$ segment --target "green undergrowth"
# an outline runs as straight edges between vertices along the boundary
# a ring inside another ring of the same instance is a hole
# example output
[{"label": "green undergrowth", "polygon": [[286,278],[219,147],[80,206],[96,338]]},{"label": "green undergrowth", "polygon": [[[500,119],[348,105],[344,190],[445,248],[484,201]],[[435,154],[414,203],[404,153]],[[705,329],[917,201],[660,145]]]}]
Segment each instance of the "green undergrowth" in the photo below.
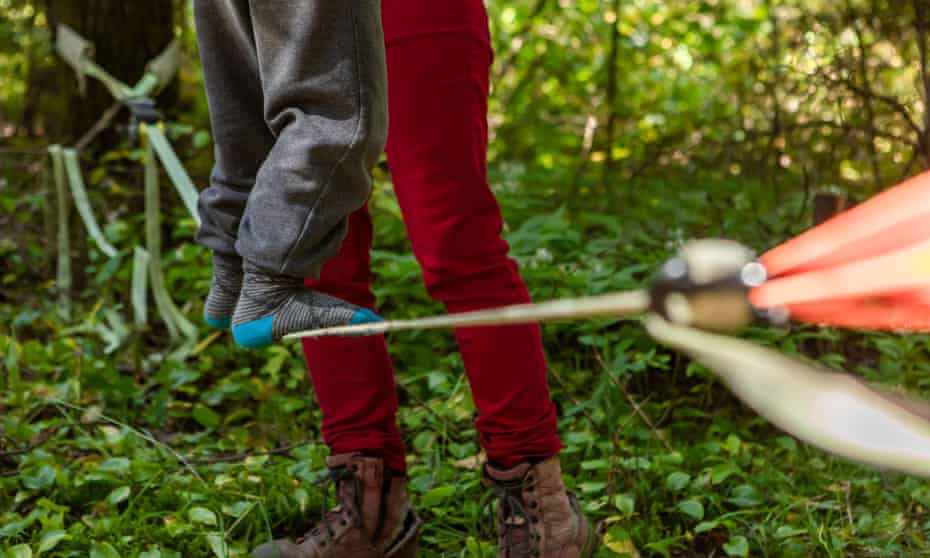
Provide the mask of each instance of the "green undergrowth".
[{"label": "green undergrowth", "polygon": [[[0,303],[0,557],[145,557],[245,556],[252,546],[273,536],[297,534],[315,522],[327,500],[320,489],[326,451],[320,440],[320,416],[298,344],[283,344],[259,353],[236,350],[228,335],[202,330],[186,361],[172,360],[172,344],[155,318],[145,329],[132,326],[128,301],[132,245],[141,241],[141,224],[132,213],[108,217],[105,234],[123,251],[111,262],[89,248],[85,282],[68,321],[63,318],[48,275],[35,263],[46,245],[25,220],[41,209],[39,196],[26,190],[3,192],[4,210],[23,214],[21,235],[2,245],[4,295]],[[605,542],[597,556],[768,556],[891,557],[928,555],[930,488],[923,481],[844,463],[780,433],[735,400],[706,370],[653,344],[636,321],[592,320],[543,326],[553,396],[560,410],[565,478],[600,527]],[[536,300],[639,287],[684,238],[726,235],[763,250],[798,231],[806,217],[802,196],[774,199],[746,194],[761,189],[748,182],[709,183],[683,189],[686,179],[630,185],[638,194],[610,210],[560,206],[558,195],[522,196],[512,183],[529,178],[496,174],[508,224],[506,233]],[[414,504],[425,520],[420,556],[493,557],[489,519],[482,516],[474,410],[460,357],[449,332],[408,332],[389,336],[401,402],[399,417],[409,449],[410,482]],[[772,347],[846,369],[875,382],[927,392],[928,339],[920,336],[865,335],[799,327],[789,330],[753,328],[745,336]],[[378,235],[373,261],[382,313],[396,319],[441,311],[424,293],[391,190],[382,183],[372,201]],[[209,256],[190,242],[194,224],[178,208],[167,218],[165,264],[169,289],[190,319],[196,321],[209,280]],[[129,332],[114,345],[106,334],[121,327]]]}]

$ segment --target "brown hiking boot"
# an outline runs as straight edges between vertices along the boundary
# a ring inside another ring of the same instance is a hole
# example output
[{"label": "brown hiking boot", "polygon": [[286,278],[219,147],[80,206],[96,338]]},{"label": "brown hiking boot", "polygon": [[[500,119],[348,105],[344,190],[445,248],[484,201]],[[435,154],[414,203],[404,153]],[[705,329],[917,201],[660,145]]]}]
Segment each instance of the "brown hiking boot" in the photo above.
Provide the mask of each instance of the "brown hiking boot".
[{"label": "brown hiking boot", "polygon": [[484,483],[493,488],[498,501],[498,558],[589,558],[593,555],[597,542],[597,535],[581,511],[579,504],[574,494],[566,492],[562,480],[560,464],[557,456],[535,465],[524,463],[509,470],[500,470],[488,464],[484,469]]},{"label": "brown hiking boot", "polygon": [[288,540],[276,540],[260,546],[253,551],[254,558],[415,558],[418,544],[417,540],[421,522],[409,505],[405,479],[385,471],[382,459],[364,456],[357,453],[331,456],[327,460],[331,482],[335,483],[338,506],[328,511],[324,511],[322,520],[316,527],[295,542]]}]

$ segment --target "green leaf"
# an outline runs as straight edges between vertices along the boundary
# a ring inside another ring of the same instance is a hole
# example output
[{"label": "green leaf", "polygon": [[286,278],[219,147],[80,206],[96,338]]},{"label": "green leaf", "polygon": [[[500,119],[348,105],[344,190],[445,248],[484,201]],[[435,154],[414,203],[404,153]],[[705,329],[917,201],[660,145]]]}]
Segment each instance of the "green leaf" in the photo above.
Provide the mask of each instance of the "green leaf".
[{"label": "green leaf", "polygon": [[699,521],[703,519],[704,515],[704,507],[698,500],[689,499],[678,504],[677,509],[681,512]]},{"label": "green leaf", "polygon": [[40,539],[38,550],[39,554],[53,549],[62,540],[68,535],[63,529],[51,529],[43,533]]},{"label": "green leaf", "polygon": [[206,508],[197,506],[192,508],[188,512],[188,516],[191,521],[195,523],[200,523],[208,525],[215,526],[218,524],[216,513]]},{"label": "green leaf", "polygon": [[8,522],[7,524],[0,527],[0,538],[13,538],[33,524],[36,520],[35,515],[31,515],[26,518]]},{"label": "green leaf", "polygon": [[585,461],[581,463],[581,468],[584,470],[605,470],[609,468],[609,461],[605,459],[598,459],[596,460]]},{"label": "green leaf", "polygon": [[20,544],[13,547],[6,553],[9,558],[32,558],[33,554],[31,549],[28,545],[24,544]]},{"label": "green leaf", "polygon": [[121,555],[108,543],[98,543],[93,546],[90,553],[90,558],[121,558]]},{"label": "green leaf", "polygon": [[55,468],[48,464],[44,464],[36,468],[30,470],[22,476],[23,486],[31,490],[42,490],[52,486],[55,480],[56,472]]},{"label": "green leaf", "polygon": [[225,541],[222,533],[214,533],[207,535],[207,542],[216,558],[228,558],[228,547]]},{"label": "green leaf", "polygon": [[775,533],[775,538],[781,539],[788,538],[807,533],[807,530],[793,527],[787,525],[783,525],[778,528]]},{"label": "green leaf", "polygon": [[749,544],[747,540],[744,536],[736,536],[731,538],[729,542],[723,545],[723,547],[728,556],[745,558],[748,557],[749,551]]},{"label": "green leaf", "polygon": [[696,534],[707,532],[716,529],[719,525],[719,521],[705,521],[700,523],[696,526],[694,530]]},{"label": "green leaf", "polygon": [[635,499],[633,495],[627,494],[617,494],[614,499],[614,506],[620,511],[626,514],[633,514],[635,507]]},{"label": "green leaf", "polygon": [[218,414],[209,408],[202,404],[198,404],[194,406],[192,413],[192,417],[203,426],[207,428],[216,428],[220,423],[221,418]]},{"label": "green leaf", "polygon": [[741,473],[741,470],[737,467],[730,464],[722,464],[716,466],[711,469],[711,480],[712,484],[719,484],[731,476],[736,475]]},{"label": "green leaf", "polygon": [[128,486],[123,486],[117,488],[110,492],[107,498],[107,502],[112,505],[116,505],[126,500],[130,496],[131,492],[131,488]]},{"label": "green leaf", "polygon": [[428,508],[439,505],[456,492],[456,487],[453,485],[444,485],[430,490],[423,495],[421,499],[421,506]]},{"label": "green leaf", "polygon": [[666,480],[666,486],[669,490],[677,492],[687,487],[691,480],[691,476],[688,474],[680,471],[669,474]]},{"label": "green leaf", "polygon": [[239,518],[255,506],[255,502],[248,500],[242,500],[230,505],[224,505],[221,511],[225,514],[235,518]]},{"label": "green leaf", "polygon": [[762,504],[763,500],[754,486],[750,485],[741,485],[734,488],[732,493],[733,495],[728,501],[739,507],[748,508],[756,507]]},{"label": "green leaf", "polygon": [[588,494],[596,494],[604,492],[606,490],[607,484],[606,482],[585,482],[578,485],[578,489],[583,493]]},{"label": "green leaf", "polygon": [[129,459],[121,457],[114,458],[109,458],[98,465],[97,470],[99,472],[112,473],[120,475],[127,474],[130,470],[130,463]]}]

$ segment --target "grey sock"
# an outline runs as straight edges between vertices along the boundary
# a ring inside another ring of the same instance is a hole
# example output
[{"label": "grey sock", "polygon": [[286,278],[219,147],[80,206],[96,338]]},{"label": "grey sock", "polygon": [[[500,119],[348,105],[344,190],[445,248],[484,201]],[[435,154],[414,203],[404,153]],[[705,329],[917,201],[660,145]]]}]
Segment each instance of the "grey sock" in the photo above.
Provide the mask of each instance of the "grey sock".
[{"label": "grey sock", "polygon": [[232,256],[213,252],[213,275],[211,287],[205,302],[204,315],[208,322],[215,327],[229,327],[229,322],[233,315],[240,293],[243,280],[242,259],[237,256]]},{"label": "grey sock", "polygon": [[[288,276],[269,274],[246,261],[244,268],[245,272],[242,290],[233,318],[234,337],[239,327],[271,316],[270,335],[273,340],[278,340],[287,334],[307,330],[349,324],[359,312],[367,315],[372,313],[347,302],[306,288],[302,279]],[[252,334],[239,329],[241,333],[237,338]],[[249,342],[241,344],[253,344]]]}]

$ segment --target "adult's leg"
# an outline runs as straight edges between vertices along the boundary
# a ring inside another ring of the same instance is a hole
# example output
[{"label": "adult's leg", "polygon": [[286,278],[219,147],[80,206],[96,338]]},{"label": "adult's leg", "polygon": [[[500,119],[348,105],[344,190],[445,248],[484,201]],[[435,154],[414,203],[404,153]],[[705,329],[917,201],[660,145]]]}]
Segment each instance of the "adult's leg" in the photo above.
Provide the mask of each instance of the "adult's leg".
[{"label": "adult's leg", "polygon": [[[429,293],[444,304],[451,313],[530,301],[528,293],[514,261],[507,257],[509,247],[501,237],[502,216],[486,179],[488,78],[492,55],[488,38],[487,19],[481,0],[468,0],[452,3],[461,15],[458,23],[448,20],[448,4],[427,0],[384,0],[390,91],[391,124],[387,149],[395,189]],[[455,332],[479,413],[477,427],[490,460],[501,468],[553,456],[562,448],[556,432],[556,412],[547,386],[547,369],[538,326],[464,328]],[[438,31],[429,25],[429,13],[445,23]],[[423,22],[420,28],[404,27],[410,22]],[[420,16],[402,19],[405,10]]]},{"label": "adult's leg", "polygon": [[[360,452],[384,458],[386,467],[399,472],[406,471],[404,447],[396,422],[397,399],[393,369],[383,336],[353,338],[304,339],[302,344],[323,416],[322,428],[324,439],[333,454]],[[371,290],[370,252],[372,240],[372,221],[367,206],[351,214],[347,236],[339,253],[325,264],[318,280],[307,280],[308,287],[374,311],[375,297]]]}]

